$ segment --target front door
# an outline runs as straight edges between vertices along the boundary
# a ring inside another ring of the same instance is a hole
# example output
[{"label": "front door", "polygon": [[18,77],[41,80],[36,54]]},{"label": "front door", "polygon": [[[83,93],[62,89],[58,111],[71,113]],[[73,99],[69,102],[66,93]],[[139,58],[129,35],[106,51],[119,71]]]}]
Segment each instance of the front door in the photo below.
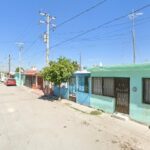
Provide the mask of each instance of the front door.
[{"label": "front door", "polygon": [[69,100],[76,102],[76,78],[75,77],[71,77],[69,80]]},{"label": "front door", "polygon": [[116,111],[122,113],[129,114],[129,78],[116,78],[115,81],[115,91],[116,95],[115,93],[116,97]]}]

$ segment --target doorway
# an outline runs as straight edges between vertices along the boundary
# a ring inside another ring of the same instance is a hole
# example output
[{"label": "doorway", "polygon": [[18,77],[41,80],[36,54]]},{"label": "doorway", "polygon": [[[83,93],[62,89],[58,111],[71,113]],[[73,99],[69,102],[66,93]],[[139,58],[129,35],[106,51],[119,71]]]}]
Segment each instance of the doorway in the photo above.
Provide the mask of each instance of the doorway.
[{"label": "doorway", "polygon": [[128,78],[116,78],[115,81],[115,89],[116,105],[116,111],[122,113],[129,114],[129,100],[130,86],[129,87],[130,83],[130,79]]}]

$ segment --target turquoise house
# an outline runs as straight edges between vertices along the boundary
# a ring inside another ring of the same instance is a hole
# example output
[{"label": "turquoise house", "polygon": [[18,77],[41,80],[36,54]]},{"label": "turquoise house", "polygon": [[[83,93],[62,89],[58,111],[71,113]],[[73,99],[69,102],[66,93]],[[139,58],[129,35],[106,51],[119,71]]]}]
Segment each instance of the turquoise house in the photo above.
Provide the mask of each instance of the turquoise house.
[{"label": "turquoise house", "polygon": [[17,86],[23,86],[25,82],[25,75],[23,74],[21,74],[21,79],[20,81],[19,74],[20,73],[15,73],[14,77],[16,81]]},{"label": "turquoise house", "polygon": [[64,95],[64,98],[72,100],[77,103],[98,109],[108,113],[121,113],[126,115],[133,120],[150,125],[150,64],[135,64],[131,65],[122,65],[114,66],[94,67],[87,70],[89,71],[77,71],[70,80],[68,85],[62,88],[62,95]]},{"label": "turquoise house", "polygon": [[66,98],[72,100],[73,96],[73,100],[80,104],[92,107],[98,109],[102,110],[108,113],[120,113],[128,115],[132,119],[136,121],[150,125],[150,64],[138,64],[134,65],[121,65],[115,66],[95,67],[88,70],[90,72],[80,71],[75,73],[73,78],[75,79],[73,83],[71,82],[67,88],[67,93]]},{"label": "turquoise house", "polygon": [[148,124],[150,124],[150,64],[139,64],[135,65],[122,65],[118,66],[102,67],[97,67],[89,69],[91,73],[91,95],[90,99],[91,107],[102,109],[104,111],[111,113],[117,112],[121,113],[128,114],[131,119]]}]

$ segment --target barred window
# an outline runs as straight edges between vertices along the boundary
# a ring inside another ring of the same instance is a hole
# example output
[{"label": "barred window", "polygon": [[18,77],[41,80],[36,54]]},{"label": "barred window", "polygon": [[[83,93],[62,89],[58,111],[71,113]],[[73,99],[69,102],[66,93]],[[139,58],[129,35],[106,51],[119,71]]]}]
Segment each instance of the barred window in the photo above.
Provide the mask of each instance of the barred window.
[{"label": "barred window", "polygon": [[97,77],[93,77],[92,80],[92,94],[98,95],[102,95],[102,78]]},{"label": "barred window", "polygon": [[114,78],[103,78],[103,95],[106,96],[112,96],[113,98],[114,94]]},{"label": "barred window", "polygon": [[147,104],[150,104],[150,79],[143,79],[143,102]]},{"label": "barred window", "polygon": [[89,91],[89,77],[85,77],[84,85],[84,89],[85,93],[88,93]]},{"label": "barred window", "polygon": [[89,91],[89,81],[88,83],[89,77],[86,77],[82,76],[84,77],[79,77],[79,81],[78,90],[79,92],[83,92],[88,93]]},{"label": "barred window", "polygon": [[93,77],[92,80],[92,94],[99,95],[109,96],[113,97],[114,95],[114,78],[105,78],[97,77]]},{"label": "barred window", "polygon": [[78,90],[80,92],[84,92],[84,77],[79,77],[79,81]]}]

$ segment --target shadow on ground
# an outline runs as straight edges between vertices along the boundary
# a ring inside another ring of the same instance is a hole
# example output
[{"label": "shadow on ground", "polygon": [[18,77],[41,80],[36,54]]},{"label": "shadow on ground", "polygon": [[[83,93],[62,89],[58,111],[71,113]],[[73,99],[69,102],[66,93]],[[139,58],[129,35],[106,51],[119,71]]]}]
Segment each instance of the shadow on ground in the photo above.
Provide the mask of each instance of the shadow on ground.
[{"label": "shadow on ground", "polygon": [[41,96],[37,99],[50,101],[55,101],[59,99],[57,96],[44,95],[42,96]]}]

